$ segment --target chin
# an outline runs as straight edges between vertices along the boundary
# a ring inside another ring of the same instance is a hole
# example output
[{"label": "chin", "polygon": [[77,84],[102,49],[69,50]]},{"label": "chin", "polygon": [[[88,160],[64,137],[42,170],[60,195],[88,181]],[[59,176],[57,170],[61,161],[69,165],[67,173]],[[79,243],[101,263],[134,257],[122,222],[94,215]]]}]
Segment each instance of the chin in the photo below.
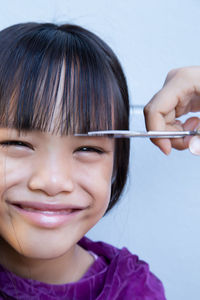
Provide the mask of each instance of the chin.
[{"label": "chin", "polygon": [[26,236],[21,235],[20,239],[15,237],[8,239],[1,238],[1,249],[6,253],[8,253],[17,259],[20,259],[20,257],[23,259],[54,259],[64,255],[72,249],[76,245],[76,241],[69,239],[66,235],[65,240],[62,236],[62,239],[57,237],[57,239],[55,238],[48,239],[43,237],[43,239],[35,237],[33,233],[32,237],[29,233],[29,239],[26,234]]},{"label": "chin", "polygon": [[25,258],[30,259],[38,259],[36,260],[45,259],[49,260],[51,259],[55,259],[62,256],[66,254],[69,250],[66,246],[61,247],[60,245],[59,248],[56,244],[52,245],[44,245],[42,242],[40,247],[40,245],[38,245],[35,247],[28,247],[28,246],[18,249],[20,248],[15,249],[18,253],[19,254]]}]

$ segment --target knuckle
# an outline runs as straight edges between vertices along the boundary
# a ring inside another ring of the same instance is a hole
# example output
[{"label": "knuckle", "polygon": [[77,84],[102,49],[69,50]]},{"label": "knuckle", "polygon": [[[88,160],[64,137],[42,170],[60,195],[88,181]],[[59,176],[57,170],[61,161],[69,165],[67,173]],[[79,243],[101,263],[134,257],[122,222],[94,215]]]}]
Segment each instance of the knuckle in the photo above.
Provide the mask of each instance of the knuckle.
[{"label": "knuckle", "polygon": [[151,104],[149,103],[145,105],[143,111],[145,118],[149,113],[150,115],[151,109]]},{"label": "knuckle", "polygon": [[147,114],[149,110],[149,104],[146,104],[143,109],[144,114]]},{"label": "knuckle", "polygon": [[176,75],[180,77],[181,77],[185,78],[190,77],[191,71],[192,68],[190,67],[185,67],[177,69]]},{"label": "knuckle", "polygon": [[154,113],[155,109],[155,106],[151,100],[150,102],[145,105],[143,111],[145,116],[149,115],[153,113]]},{"label": "knuckle", "polygon": [[176,68],[175,68],[171,70],[170,70],[167,75],[167,78],[165,79],[169,79],[173,77],[178,73],[180,69]]},{"label": "knuckle", "polygon": [[183,67],[179,68],[173,69],[172,70],[168,72],[165,83],[169,82],[170,80],[175,78],[177,79],[184,78],[182,79],[186,80],[192,76],[194,72],[193,68],[191,67]]}]

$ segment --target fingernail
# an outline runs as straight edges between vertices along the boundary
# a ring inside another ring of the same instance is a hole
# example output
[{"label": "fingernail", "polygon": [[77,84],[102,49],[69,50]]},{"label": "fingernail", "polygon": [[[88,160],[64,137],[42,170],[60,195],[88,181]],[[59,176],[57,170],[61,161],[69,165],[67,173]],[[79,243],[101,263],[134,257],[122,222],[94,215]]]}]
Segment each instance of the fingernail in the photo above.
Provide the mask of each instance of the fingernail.
[{"label": "fingernail", "polygon": [[196,136],[192,138],[191,139],[189,143],[189,149],[192,154],[196,155],[200,155],[200,137]]}]

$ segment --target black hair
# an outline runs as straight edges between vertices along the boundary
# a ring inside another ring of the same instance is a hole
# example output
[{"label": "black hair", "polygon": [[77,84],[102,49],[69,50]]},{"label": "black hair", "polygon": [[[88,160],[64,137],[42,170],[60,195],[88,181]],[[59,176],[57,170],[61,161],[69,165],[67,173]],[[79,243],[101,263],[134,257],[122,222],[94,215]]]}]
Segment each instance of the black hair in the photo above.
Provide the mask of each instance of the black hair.
[{"label": "black hair", "polygon": [[[120,129],[125,130],[129,128],[129,100],[126,80],[118,59],[109,46],[96,35],[82,27],[68,24],[60,25],[49,23],[24,23],[11,26],[0,32],[0,126],[14,128],[20,131],[36,130],[51,131],[51,122],[55,113],[58,93],[62,85],[62,98],[59,104],[58,120],[52,131],[63,135],[78,133],[86,133],[92,130]],[[129,139],[115,139],[115,153],[111,197],[107,211],[111,209],[118,200],[126,182],[129,159]]]}]

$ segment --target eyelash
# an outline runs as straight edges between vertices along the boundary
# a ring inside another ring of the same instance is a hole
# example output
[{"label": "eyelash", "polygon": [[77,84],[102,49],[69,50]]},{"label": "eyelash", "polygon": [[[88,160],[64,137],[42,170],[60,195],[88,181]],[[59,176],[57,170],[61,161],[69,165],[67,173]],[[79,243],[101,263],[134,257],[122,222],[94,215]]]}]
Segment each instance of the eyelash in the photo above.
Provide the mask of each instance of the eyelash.
[{"label": "eyelash", "polygon": [[85,152],[96,152],[98,154],[103,154],[104,153],[103,150],[93,147],[89,146],[83,146],[85,147],[81,147],[76,150],[76,151]]},{"label": "eyelash", "polygon": [[[13,140],[9,140],[11,141],[6,141],[0,142],[0,146],[3,147],[16,146],[27,147],[33,149],[33,147],[27,143],[25,143],[21,141]],[[88,146],[84,146],[79,148],[75,151],[82,152],[96,152],[98,154],[102,154],[105,152],[102,150],[94,147]]]},{"label": "eyelash", "polygon": [[21,141],[13,140],[8,140],[10,141],[6,141],[0,142],[1,147],[16,146],[21,146],[31,148],[33,149],[31,145],[28,144]]}]

